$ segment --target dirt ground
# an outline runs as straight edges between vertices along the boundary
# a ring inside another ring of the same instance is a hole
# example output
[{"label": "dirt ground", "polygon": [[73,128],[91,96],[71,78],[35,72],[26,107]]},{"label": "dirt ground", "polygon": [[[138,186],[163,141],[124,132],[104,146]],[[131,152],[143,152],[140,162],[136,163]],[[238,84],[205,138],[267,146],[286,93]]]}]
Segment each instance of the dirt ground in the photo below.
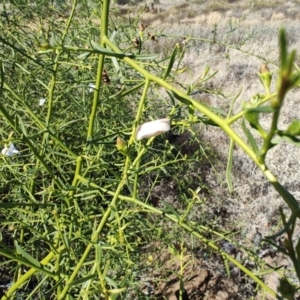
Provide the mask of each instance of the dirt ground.
[{"label": "dirt ground", "polygon": [[[151,256],[151,262],[145,262],[148,266],[148,270],[142,278],[141,292],[150,299],[164,300],[162,299],[176,300],[180,299],[180,286],[182,283],[184,292],[181,299],[186,300],[208,300],[253,299],[258,300],[262,299],[269,300],[277,299],[270,295],[266,295],[261,291],[256,288],[255,284],[251,283],[247,277],[237,268],[231,266],[229,277],[224,270],[222,257],[218,254],[214,254],[210,257],[203,256],[200,249],[186,250],[181,258],[162,246],[158,244],[154,244],[149,248],[160,250]],[[289,265],[287,259],[280,254],[269,251],[264,251],[263,258],[267,265],[274,267],[279,265],[282,267]],[[265,283],[275,291],[279,284],[279,277],[278,273],[272,272],[261,277]],[[235,247],[227,243],[223,243],[223,247],[229,249],[237,257],[239,254]],[[183,275],[179,276],[180,270],[183,270]],[[251,268],[252,263],[248,262],[248,267]],[[178,249],[181,246],[177,245]]]}]

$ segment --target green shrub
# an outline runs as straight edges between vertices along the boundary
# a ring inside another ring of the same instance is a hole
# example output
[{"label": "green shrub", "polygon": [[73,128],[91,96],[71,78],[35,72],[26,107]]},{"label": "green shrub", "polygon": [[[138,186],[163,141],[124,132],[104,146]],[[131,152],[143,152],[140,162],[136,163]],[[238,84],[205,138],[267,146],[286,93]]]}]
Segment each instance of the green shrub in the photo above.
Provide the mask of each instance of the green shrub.
[{"label": "green shrub", "polygon": [[[205,83],[215,75],[208,67],[194,83],[187,85],[179,81],[179,75],[186,70],[181,64],[188,42],[194,38],[180,37],[185,43],[169,45],[163,54],[150,54],[145,51],[147,43],[156,46],[161,35],[141,25],[138,30],[139,17],[123,24],[117,9],[113,7],[109,11],[109,1],[103,1],[101,7],[90,1],[79,4],[74,0],[70,13],[68,3],[35,3],[21,2],[4,5],[1,25],[0,96],[1,127],[0,132],[3,145],[0,177],[2,230],[0,248],[3,275],[2,282],[8,287],[1,299],[39,297],[43,299],[130,299],[141,295],[141,274],[153,261],[152,253],[160,243],[170,244],[169,251],[179,262],[179,268],[175,272],[180,281],[178,294],[182,299],[184,291],[185,270],[190,263],[188,251],[192,251],[194,244],[206,253],[211,249],[224,259],[226,273],[230,273],[229,262],[245,273],[266,292],[278,295],[261,280],[254,270],[250,270],[229,251],[228,243],[235,243],[231,233],[222,233],[214,220],[209,220],[204,195],[210,191],[206,183],[205,168],[211,168],[217,159],[216,151],[201,141],[198,124],[220,127],[230,138],[226,182],[230,192],[234,190],[231,175],[234,147],[239,146],[259,168],[289,207],[291,216],[288,222],[282,210],[280,214],[284,228],[274,237],[287,233],[283,246],[276,245],[270,237],[269,243],[293,260],[296,275],[300,277],[298,250],[299,242],[295,242],[294,231],[299,209],[297,201],[277,180],[268,168],[266,161],[267,152],[280,140],[299,144],[299,121],[292,121],[285,130],[279,130],[277,125],[284,98],[289,90],[298,87],[300,81],[299,68],[294,65],[295,52],[287,53],[285,31],[280,32],[280,67],[277,90],[271,93],[270,85],[272,75],[265,64],[258,75],[265,90],[263,94],[254,96],[237,114],[231,111],[237,96],[229,104],[228,111],[209,106],[190,97],[196,93],[209,92]],[[158,120],[171,124],[171,128],[158,128],[141,142],[135,135],[145,121]],[[295,287],[283,277],[279,291],[284,298],[295,294]],[[269,114],[273,120],[268,131],[260,125],[261,114]],[[232,126],[240,120],[245,137],[240,137]],[[205,41],[216,45],[217,25],[212,40]],[[250,255],[241,245],[235,246]],[[235,76],[239,80],[243,74],[237,72]],[[145,257],[139,254],[147,248]],[[256,140],[253,130],[260,137]]]}]

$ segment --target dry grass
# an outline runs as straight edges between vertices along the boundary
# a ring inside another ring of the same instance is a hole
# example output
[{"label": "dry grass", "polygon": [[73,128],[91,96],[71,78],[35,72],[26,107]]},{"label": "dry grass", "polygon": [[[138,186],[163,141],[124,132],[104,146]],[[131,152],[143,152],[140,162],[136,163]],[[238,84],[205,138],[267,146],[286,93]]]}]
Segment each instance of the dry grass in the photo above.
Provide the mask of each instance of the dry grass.
[{"label": "dry grass", "polygon": [[[162,0],[160,4],[155,5],[155,11],[150,11],[142,16],[143,21],[155,26],[160,25],[164,25],[166,28],[174,24],[179,25],[187,22],[193,26],[199,24],[208,25],[216,23],[222,24],[230,18],[239,19],[248,19],[248,23],[251,25],[253,23],[259,24],[266,21],[270,22],[285,21],[294,21],[300,18],[300,15],[297,4],[294,0],[288,2],[280,0],[269,2],[271,1],[233,1],[226,0],[218,1],[210,0],[208,1],[203,1],[185,2],[183,3],[177,2],[172,5],[168,2],[165,4]],[[136,8],[131,7],[133,14]]]}]

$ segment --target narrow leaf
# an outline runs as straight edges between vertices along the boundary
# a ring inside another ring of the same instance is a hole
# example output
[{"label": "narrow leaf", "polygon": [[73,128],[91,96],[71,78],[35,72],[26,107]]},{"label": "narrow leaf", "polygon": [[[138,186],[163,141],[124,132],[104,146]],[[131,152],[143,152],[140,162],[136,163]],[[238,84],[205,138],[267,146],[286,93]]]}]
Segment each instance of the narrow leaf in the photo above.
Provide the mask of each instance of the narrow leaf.
[{"label": "narrow leaf", "polygon": [[242,87],[238,92],[236,96],[232,99],[230,103],[230,107],[228,112],[227,119],[230,118],[234,104],[240,95],[242,91]]},{"label": "narrow leaf", "polygon": [[121,59],[127,56],[129,56],[123,53],[117,53],[107,49],[99,45],[95,42],[91,40],[90,43],[93,49],[97,51],[99,53],[104,55],[116,57]]},{"label": "narrow leaf", "polygon": [[164,213],[169,213],[177,217],[178,217],[178,214],[175,210],[171,205],[164,201],[162,201],[165,206],[162,210]]},{"label": "narrow leaf", "polygon": [[85,52],[76,57],[79,59],[83,59],[84,60],[88,58],[92,53],[93,52]]},{"label": "narrow leaf", "polygon": [[233,158],[234,142],[232,138],[230,141],[230,143],[228,157],[226,172],[226,179],[228,187],[229,192],[232,193],[233,191],[232,177],[231,174],[232,168]]},{"label": "narrow leaf", "polygon": [[38,268],[41,268],[41,266],[40,262],[33,257],[27,252],[19,246],[17,242],[15,242],[15,245],[17,253],[21,255],[22,257],[26,259]]},{"label": "narrow leaf", "polygon": [[73,286],[76,286],[86,282],[87,281],[95,278],[96,276],[97,278],[97,274],[92,274],[90,275],[89,275],[85,277],[79,279],[70,283],[70,284],[67,285],[71,287]]},{"label": "narrow leaf", "polygon": [[117,33],[117,29],[115,29],[112,33],[110,37],[110,41],[113,41]]},{"label": "narrow leaf", "polygon": [[270,106],[257,106],[259,107],[250,108],[245,111],[250,112],[265,113],[270,113],[274,112],[274,108]]},{"label": "narrow leaf", "polygon": [[143,55],[127,54],[114,52],[97,44],[97,43],[91,40],[90,43],[93,49],[97,51],[98,53],[109,56],[115,57],[121,59],[125,58],[126,57],[133,59],[144,60],[152,60],[158,57],[158,55],[156,54],[147,54]]},{"label": "narrow leaf", "polygon": [[256,141],[253,136],[251,132],[247,127],[243,119],[242,124],[242,128],[247,137],[250,144],[255,153],[258,154],[259,151]]},{"label": "narrow leaf", "polygon": [[152,60],[158,57],[158,55],[156,54],[145,54],[143,55],[134,55],[131,57],[139,60]]},{"label": "narrow leaf", "polygon": [[280,51],[281,69],[282,70],[286,69],[287,61],[287,47],[286,34],[284,29],[282,27],[279,33]]},{"label": "narrow leaf", "polygon": [[163,77],[163,81],[164,80],[168,77],[170,73],[176,58],[177,53],[179,48],[178,44],[176,44],[172,54],[167,68],[165,73]]}]

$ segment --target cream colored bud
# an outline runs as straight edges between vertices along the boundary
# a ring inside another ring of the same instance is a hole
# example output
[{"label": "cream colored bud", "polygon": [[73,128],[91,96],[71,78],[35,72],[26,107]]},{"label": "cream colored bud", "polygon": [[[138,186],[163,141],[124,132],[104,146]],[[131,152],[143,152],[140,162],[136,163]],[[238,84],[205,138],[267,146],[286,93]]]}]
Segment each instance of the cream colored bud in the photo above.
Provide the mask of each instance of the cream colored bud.
[{"label": "cream colored bud", "polygon": [[266,63],[262,63],[262,64],[259,70],[259,73],[262,74],[270,73],[270,71]]},{"label": "cream colored bud", "polygon": [[126,148],[126,143],[124,139],[120,137],[117,137],[116,144],[117,149],[120,151],[124,151]]}]

